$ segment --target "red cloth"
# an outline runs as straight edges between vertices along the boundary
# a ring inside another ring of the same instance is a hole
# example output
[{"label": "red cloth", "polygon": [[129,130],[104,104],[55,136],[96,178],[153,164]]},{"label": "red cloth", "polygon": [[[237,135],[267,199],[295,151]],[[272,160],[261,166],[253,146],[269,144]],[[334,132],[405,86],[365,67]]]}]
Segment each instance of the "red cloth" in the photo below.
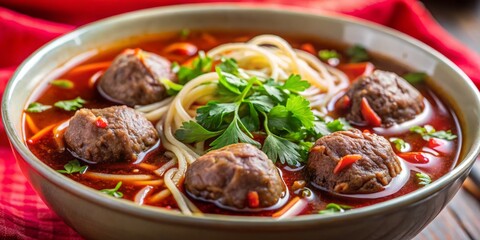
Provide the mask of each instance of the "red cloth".
[{"label": "red cloth", "polygon": [[[55,37],[75,29],[78,25],[116,14],[144,8],[182,3],[207,2],[214,2],[210,0],[206,1],[196,0],[189,1],[183,0],[140,0],[136,1],[124,0],[104,0],[100,1],[92,0],[75,1],[69,0],[1,0],[0,5],[0,81],[0,93],[3,93],[6,83],[16,67],[30,54],[36,49]],[[326,10],[346,14],[379,23],[401,31],[418,39],[438,50],[454,62],[467,73],[476,85],[480,86],[480,63],[480,56],[465,47],[453,38],[434,21],[429,13],[419,2],[412,0],[310,0],[300,1],[278,0],[253,0],[249,2],[276,4],[281,4],[300,7],[305,7],[309,11]],[[0,123],[0,238],[41,239],[73,239],[80,238],[73,230],[65,225],[37,196],[25,179],[15,163],[3,126]],[[244,0],[237,0],[231,2],[247,2]]]}]

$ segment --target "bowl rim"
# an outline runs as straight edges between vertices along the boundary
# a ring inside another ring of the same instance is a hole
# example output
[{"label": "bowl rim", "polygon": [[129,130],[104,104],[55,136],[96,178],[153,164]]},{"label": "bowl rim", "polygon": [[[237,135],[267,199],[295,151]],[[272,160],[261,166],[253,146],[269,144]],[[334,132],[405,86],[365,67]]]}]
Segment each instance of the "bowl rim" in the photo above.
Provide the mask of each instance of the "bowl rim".
[{"label": "bowl rim", "polygon": [[142,218],[168,223],[202,227],[227,228],[247,227],[252,228],[264,228],[268,226],[278,230],[283,226],[299,228],[307,228],[312,225],[341,222],[347,220],[362,218],[380,213],[386,213],[421,200],[441,190],[470,170],[480,150],[480,128],[471,133],[476,137],[470,150],[465,155],[462,161],[452,170],[431,184],[415,191],[387,201],[339,214],[326,215],[314,214],[279,220],[268,217],[253,217],[213,215],[208,214],[201,216],[188,216],[175,212],[152,206],[139,206],[130,201],[107,197],[98,191],[83,185],[55,171],[42,162],[31,153],[20,136],[16,135],[9,116],[10,102],[15,87],[20,79],[47,54],[53,49],[59,47],[64,43],[79,37],[88,32],[131,21],[137,18],[151,18],[159,15],[179,12],[194,14],[199,12],[220,11],[255,12],[267,12],[275,14],[290,14],[296,16],[309,15],[320,20],[363,26],[397,38],[445,64],[461,78],[475,94],[474,104],[480,107],[480,94],[467,75],[452,62],[440,53],[423,43],[401,32],[364,20],[349,16],[321,11],[314,11],[303,8],[295,7],[294,8],[276,5],[273,9],[271,4],[249,4],[229,3],[213,4],[191,4],[153,8],[135,11],[114,16],[88,24],[55,39],[44,45],[27,58],[17,69],[6,86],[2,101],[2,118],[7,134],[12,145],[29,165],[44,178],[61,189],[93,204]]}]

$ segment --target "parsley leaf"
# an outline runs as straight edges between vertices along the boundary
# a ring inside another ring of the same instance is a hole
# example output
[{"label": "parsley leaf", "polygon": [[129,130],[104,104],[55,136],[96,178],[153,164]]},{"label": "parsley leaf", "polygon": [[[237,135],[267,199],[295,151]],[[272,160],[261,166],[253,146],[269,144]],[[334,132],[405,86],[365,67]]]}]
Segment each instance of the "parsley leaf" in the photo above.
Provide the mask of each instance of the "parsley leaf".
[{"label": "parsley leaf", "polygon": [[219,69],[220,67],[221,71],[225,72],[238,76],[239,72],[238,66],[236,61],[234,59],[230,58],[221,58],[221,62],[219,65]]},{"label": "parsley leaf", "polygon": [[344,212],[347,210],[353,209],[353,207],[348,205],[342,205],[334,203],[329,203],[328,205],[327,203],[326,209],[319,211],[319,214],[327,214],[340,212]]},{"label": "parsley leaf", "polygon": [[426,141],[430,140],[431,137],[435,138],[444,139],[450,141],[455,139],[458,137],[454,134],[452,134],[451,130],[443,131],[445,130],[440,131],[436,131],[433,127],[429,125],[425,125],[424,127],[416,126],[410,128],[410,131],[421,135],[424,140]]},{"label": "parsley leaf", "polygon": [[320,50],[318,53],[319,58],[324,61],[326,61],[330,59],[335,58],[339,59],[341,56],[337,51],[333,50]]},{"label": "parsley leaf", "polygon": [[189,37],[190,33],[190,29],[186,28],[185,28],[181,30],[180,33],[180,37],[183,39],[185,39]]},{"label": "parsley leaf", "polygon": [[196,120],[202,123],[202,126],[210,130],[217,130],[221,129],[222,125],[224,122],[224,118],[228,115],[234,113],[238,105],[234,103],[219,103],[215,101],[210,101],[204,106],[197,109],[197,115]]},{"label": "parsley leaf", "polygon": [[32,102],[34,103],[30,103],[25,111],[28,112],[33,113],[37,113],[45,111],[53,107],[49,105],[43,105],[43,104],[36,102]]},{"label": "parsley leaf", "polygon": [[339,118],[332,121],[326,123],[326,127],[332,132],[340,131],[344,131],[350,129],[351,127],[349,123],[344,119],[343,118]]},{"label": "parsley leaf", "polygon": [[77,110],[83,107],[83,104],[87,102],[80,97],[78,97],[76,98],[71,100],[59,101],[54,104],[55,107],[60,108],[66,111],[72,111]]},{"label": "parsley leaf", "polygon": [[264,144],[262,149],[269,158],[275,163],[278,158],[282,164],[296,165],[300,162],[303,161],[298,151],[300,149],[298,145],[292,142],[272,134],[269,134],[265,140]]},{"label": "parsley leaf", "polygon": [[405,152],[410,148],[409,144],[404,141],[403,139],[397,138],[392,138],[388,139],[393,143],[396,149],[400,152]]},{"label": "parsley leaf", "polygon": [[215,137],[221,134],[221,131],[219,131],[213,132],[206,129],[196,122],[192,121],[187,121],[189,122],[183,122],[182,126],[175,132],[175,137],[179,140],[186,143],[192,143],[197,142],[204,141],[213,137]]},{"label": "parsley leaf", "polygon": [[347,49],[346,53],[352,63],[363,62],[368,61],[370,58],[366,49],[362,46],[358,45],[355,45]]},{"label": "parsley leaf", "polygon": [[296,93],[304,91],[308,88],[310,87],[310,85],[307,81],[303,80],[302,80],[300,75],[295,75],[293,74],[289,76],[289,77],[282,86],[280,86],[281,89],[288,90]]},{"label": "parsley leaf", "polygon": [[427,76],[428,76],[426,73],[422,72],[412,72],[414,73],[409,73],[402,76],[403,78],[411,84],[415,84],[420,83],[426,80]]},{"label": "parsley leaf", "polygon": [[83,166],[81,166],[79,161],[77,160],[73,160],[64,165],[64,170],[56,170],[57,172],[62,173],[69,174],[78,173],[82,174],[86,172],[88,168],[88,166],[87,165]]},{"label": "parsley leaf", "polygon": [[72,89],[74,87],[74,83],[72,81],[64,79],[60,79],[52,81],[49,83],[54,86],[66,89]]},{"label": "parsley leaf", "polygon": [[418,184],[424,186],[430,184],[432,181],[429,175],[426,174],[422,172],[418,172],[414,175],[416,175]]},{"label": "parsley leaf", "polygon": [[217,149],[225,146],[240,142],[247,143],[249,143],[258,147],[260,146],[260,143],[252,139],[240,129],[240,123],[243,127],[243,124],[236,118],[235,118],[225,131],[215,140],[209,145],[214,148],[212,149]]},{"label": "parsley leaf", "polygon": [[199,51],[198,56],[198,57],[193,60],[191,66],[192,67],[183,66],[179,66],[178,63],[172,64],[172,71],[177,74],[178,80],[179,80],[179,84],[184,85],[191,80],[207,72],[211,72],[213,62],[211,58],[205,55],[204,51]]},{"label": "parsley leaf", "polygon": [[160,81],[165,87],[169,96],[172,96],[178,94],[178,92],[180,92],[183,87],[183,85],[178,84],[166,78],[161,78]]},{"label": "parsley leaf", "polygon": [[238,95],[242,94],[241,93],[240,87],[244,87],[248,84],[245,81],[239,78],[232,74],[223,72],[221,71],[220,67],[216,67],[216,71],[219,77],[219,83],[224,87],[231,92],[236,94]]},{"label": "parsley leaf", "polygon": [[112,196],[116,198],[121,198],[123,197],[123,193],[119,191],[118,191],[122,185],[122,183],[121,181],[116,184],[115,188],[111,189],[103,189],[99,191],[108,195]]},{"label": "parsley leaf", "polygon": [[310,102],[301,96],[293,96],[289,98],[288,99],[286,105],[286,110],[290,111],[293,115],[293,116],[301,122],[305,128],[309,129],[313,127],[314,116],[312,111],[311,110],[310,106]]}]

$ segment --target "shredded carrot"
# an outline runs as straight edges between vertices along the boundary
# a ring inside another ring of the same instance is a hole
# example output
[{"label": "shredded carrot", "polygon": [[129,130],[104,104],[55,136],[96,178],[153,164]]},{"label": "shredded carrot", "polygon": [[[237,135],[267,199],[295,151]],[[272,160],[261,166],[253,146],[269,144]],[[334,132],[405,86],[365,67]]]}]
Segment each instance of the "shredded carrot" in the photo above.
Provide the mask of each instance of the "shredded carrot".
[{"label": "shredded carrot", "polygon": [[101,70],[99,71],[94,74],[89,78],[88,85],[90,88],[94,88],[97,81],[103,74],[104,72],[104,70]]},{"label": "shredded carrot", "polygon": [[25,114],[25,119],[26,123],[29,128],[33,133],[34,134],[38,133],[40,131],[36,125],[33,121],[31,117],[27,114]]},{"label": "shredded carrot", "polygon": [[141,163],[137,164],[137,166],[144,169],[153,171],[158,169],[160,167],[157,167],[157,166],[145,163]]},{"label": "shredded carrot", "polygon": [[76,74],[81,73],[86,71],[101,70],[107,69],[111,64],[113,62],[109,61],[104,61],[106,62],[99,62],[83,65],[77,67],[72,69],[70,72],[72,74]]},{"label": "shredded carrot", "polygon": [[49,133],[57,124],[52,124],[48,126],[39,131],[33,136],[27,140],[28,143],[33,144],[37,143],[37,141],[45,135]]},{"label": "shredded carrot", "polygon": [[198,50],[196,46],[190,43],[184,42],[180,42],[178,43],[174,43],[168,46],[163,50],[168,53],[172,53],[187,56],[192,56],[197,53],[197,49]]},{"label": "shredded carrot", "polygon": [[278,218],[285,214],[288,210],[294,206],[300,199],[300,197],[296,196],[296,197],[291,200],[291,201],[287,203],[285,207],[284,207],[278,211],[272,214],[273,219],[274,218]]},{"label": "shredded carrot", "polygon": [[305,43],[300,46],[300,49],[305,51],[313,55],[316,55],[317,54],[314,46],[310,43]]}]

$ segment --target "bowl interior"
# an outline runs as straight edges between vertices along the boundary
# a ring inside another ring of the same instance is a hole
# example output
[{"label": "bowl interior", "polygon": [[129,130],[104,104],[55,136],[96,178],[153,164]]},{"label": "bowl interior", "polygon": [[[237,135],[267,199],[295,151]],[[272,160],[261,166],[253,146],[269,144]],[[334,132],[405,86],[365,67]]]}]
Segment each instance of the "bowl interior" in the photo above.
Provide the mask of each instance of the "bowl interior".
[{"label": "bowl interior", "polygon": [[[240,30],[248,30],[266,33],[281,33],[292,35],[311,36],[327,40],[349,44],[360,44],[372,51],[395,60],[416,70],[428,73],[436,81],[430,83],[455,109],[463,128],[463,142],[461,160],[454,170],[432,184],[413,193],[382,203],[337,216],[305,216],[297,219],[325,218],[338,219],[345,217],[377,212],[390,207],[425,197],[441,188],[450,181],[469,169],[474,161],[479,149],[480,130],[477,125],[480,114],[480,104],[478,92],[465,74],[446,58],[429,47],[401,33],[372,24],[343,17],[311,14],[289,10],[231,5],[201,5],[194,7],[188,6],[163,8],[140,11],[107,19],[84,27],[53,41],[38,51],[22,64],[9,83],[4,95],[2,106],[3,121],[12,144],[33,168],[50,181],[56,182],[58,186],[83,195],[93,201],[106,202],[105,197],[94,191],[62,176],[46,166],[29,151],[24,143],[22,129],[22,112],[33,91],[43,83],[59,74],[73,64],[96,54],[99,50],[106,49],[113,43],[135,41],[139,36],[176,31],[185,28],[193,29]],[[125,201],[108,199],[109,206],[151,216],[158,213],[173,214],[151,207],[139,207]],[[243,218],[223,218],[238,221]],[[243,221],[257,221],[254,217]]]}]

